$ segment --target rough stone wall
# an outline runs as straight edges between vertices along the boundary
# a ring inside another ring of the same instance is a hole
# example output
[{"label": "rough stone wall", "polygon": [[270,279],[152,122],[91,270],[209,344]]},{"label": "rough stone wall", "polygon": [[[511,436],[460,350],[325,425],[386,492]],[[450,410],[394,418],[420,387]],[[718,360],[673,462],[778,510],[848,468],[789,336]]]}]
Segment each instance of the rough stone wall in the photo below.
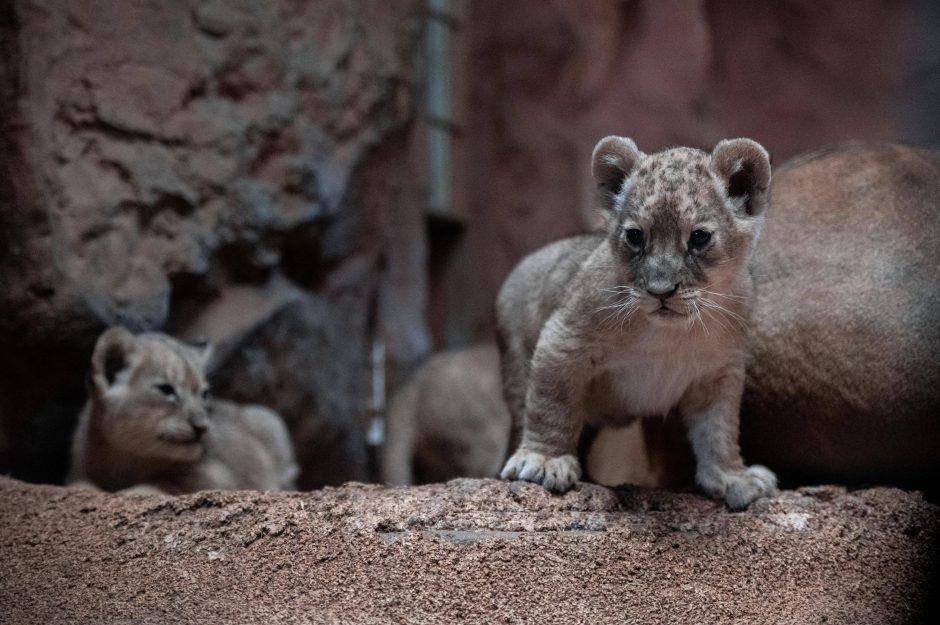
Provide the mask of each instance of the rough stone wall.
[{"label": "rough stone wall", "polygon": [[458,154],[460,211],[467,217],[466,243],[457,254],[447,296],[451,343],[470,342],[492,332],[492,301],[506,273],[525,254],[551,240],[580,231],[596,221],[591,201],[590,152],[598,139],[611,133],[632,136],[643,150],[653,151],[669,145],[713,146],[722,137],[749,136],[765,144],[777,164],[800,152],[844,139],[884,139],[936,143],[936,87],[940,57],[936,43],[937,10],[922,2],[788,0],[770,3],[741,0],[523,0],[515,2],[476,0],[464,4],[457,82],[461,83]]},{"label": "rough stone wall", "polygon": [[[422,271],[412,272],[410,284],[388,279],[384,267],[421,266],[424,245],[415,177],[405,162],[420,73],[421,1],[355,2],[336,0],[122,2],[96,1],[18,0],[1,4],[3,141],[0,150],[0,407],[6,440],[3,468],[20,463],[23,455],[50,455],[50,449],[26,451],[24,440],[37,441],[37,413],[62,423],[77,397],[92,341],[105,324],[122,323],[134,329],[168,328],[187,336],[193,323],[246,358],[238,342],[268,321],[298,330],[287,346],[304,355],[300,363],[288,353],[282,359],[306,367],[325,359],[348,372],[341,399],[307,401],[284,416],[296,428],[322,417],[361,441],[362,398],[368,397],[367,361],[376,328],[393,336],[422,336],[422,298],[405,299],[410,316],[380,303],[383,288],[421,290]],[[337,382],[317,373],[294,372],[302,393],[318,398]],[[279,389],[257,386],[258,393],[241,392],[244,399],[271,404]],[[405,223],[410,246],[388,246],[389,229]],[[276,373],[275,356],[256,343],[251,354]],[[220,389],[238,384],[234,373],[216,380]],[[342,478],[366,478],[361,461]],[[228,309],[212,318],[220,323],[203,324],[208,308]],[[248,288],[256,297],[240,298]]]}]

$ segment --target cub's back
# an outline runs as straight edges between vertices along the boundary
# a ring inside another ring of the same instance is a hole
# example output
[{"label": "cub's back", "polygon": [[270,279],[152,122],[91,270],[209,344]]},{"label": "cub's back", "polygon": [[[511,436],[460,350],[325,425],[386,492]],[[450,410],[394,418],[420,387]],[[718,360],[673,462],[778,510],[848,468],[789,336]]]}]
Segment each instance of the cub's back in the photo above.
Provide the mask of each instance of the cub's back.
[{"label": "cub's back", "polygon": [[263,407],[254,405],[240,405],[232,402],[215,399],[212,404],[212,426],[207,439],[207,467],[199,472],[205,477],[213,479],[216,484],[205,488],[223,488],[222,483],[231,482],[227,488],[269,490],[289,490],[294,488],[299,470],[294,460],[290,438],[286,428],[278,415]]},{"label": "cub's back", "polygon": [[552,243],[526,256],[514,269],[507,278],[497,297],[497,319],[498,329],[502,337],[524,337],[525,350],[529,355],[533,351],[542,327],[553,311],[563,302],[571,280],[584,262],[604,240],[604,233],[593,233],[571,237]]},{"label": "cub's back", "polygon": [[393,396],[387,412],[387,436],[383,452],[383,479],[390,484],[441,482],[457,477],[494,477],[505,459],[510,427],[510,417],[503,398],[497,349],[492,344],[437,353],[423,364],[408,383]]}]

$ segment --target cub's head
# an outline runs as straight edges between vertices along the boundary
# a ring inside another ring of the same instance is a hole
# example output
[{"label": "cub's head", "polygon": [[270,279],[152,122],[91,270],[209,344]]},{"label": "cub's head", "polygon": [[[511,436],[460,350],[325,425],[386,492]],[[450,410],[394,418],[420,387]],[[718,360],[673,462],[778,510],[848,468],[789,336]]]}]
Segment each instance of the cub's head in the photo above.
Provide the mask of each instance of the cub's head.
[{"label": "cub's head", "polygon": [[741,316],[736,312],[743,298],[739,289],[767,207],[771,172],[769,157],[764,147],[749,139],[722,140],[710,154],[692,148],[677,148],[650,155],[643,154],[629,138],[612,136],[602,139],[593,150],[592,173],[601,193],[603,207],[609,211],[609,240],[620,276],[616,290],[624,309],[659,323],[693,322],[714,320],[719,325],[732,326]]},{"label": "cub's head", "polygon": [[208,389],[204,372],[212,348],[186,345],[165,335],[154,333],[134,335],[122,327],[111,327],[99,337],[93,354],[89,387],[93,424],[112,446],[143,457],[181,462],[196,462],[203,454],[203,436],[209,426],[207,403]]}]

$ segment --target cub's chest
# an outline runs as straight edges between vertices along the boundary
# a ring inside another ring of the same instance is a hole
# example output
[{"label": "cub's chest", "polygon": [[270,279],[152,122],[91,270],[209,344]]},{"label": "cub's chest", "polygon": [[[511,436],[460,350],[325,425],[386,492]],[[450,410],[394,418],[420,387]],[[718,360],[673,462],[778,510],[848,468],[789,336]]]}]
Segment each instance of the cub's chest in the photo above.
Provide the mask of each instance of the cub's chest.
[{"label": "cub's chest", "polygon": [[600,359],[594,371],[589,388],[589,420],[606,422],[617,421],[629,422],[632,418],[665,415],[676,406],[691,384],[714,372],[727,360],[712,351],[677,348],[631,352],[609,353]]}]

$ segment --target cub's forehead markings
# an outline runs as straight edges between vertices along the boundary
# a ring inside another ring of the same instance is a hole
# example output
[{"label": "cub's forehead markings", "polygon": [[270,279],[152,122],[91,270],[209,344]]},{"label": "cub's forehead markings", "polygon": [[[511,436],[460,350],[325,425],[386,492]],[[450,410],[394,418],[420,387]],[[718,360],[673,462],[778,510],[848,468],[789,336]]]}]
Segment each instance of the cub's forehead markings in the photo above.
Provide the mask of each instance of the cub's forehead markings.
[{"label": "cub's forehead markings", "polygon": [[201,387],[202,381],[199,364],[194,361],[195,357],[192,351],[187,348],[174,346],[173,352],[175,359],[176,374],[181,383],[189,389],[197,389]]},{"label": "cub's forehead markings", "polygon": [[683,181],[682,186],[683,191],[690,194],[696,190],[697,190],[699,181],[692,178],[688,178]]},{"label": "cub's forehead markings", "polygon": [[139,383],[148,378],[160,378],[162,383],[167,383],[177,385],[182,384],[189,388],[199,388],[201,384],[201,376],[198,369],[187,356],[170,344],[159,344],[145,345],[143,349],[139,350],[139,359],[132,369],[131,374],[131,383]]},{"label": "cub's forehead markings", "polygon": [[199,389],[201,386],[201,376],[197,373],[192,365],[187,365],[185,372],[185,382],[188,387],[192,389]]},{"label": "cub's forehead markings", "polygon": [[[148,344],[144,349],[139,350],[139,357],[136,362],[131,364],[131,369],[130,384],[139,384],[142,380],[159,375],[169,368],[165,359]],[[170,378],[167,382],[173,382]]]},{"label": "cub's forehead markings", "polygon": [[623,203],[623,207],[641,218],[647,218],[649,214],[665,210],[677,216],[692,218],[698,217],[694,213],[702,211],[715,199],[709,192],[708,183],[713,177],[707,168],[708,156],[700,151],[691,149],[674,149],[663,153],[652,155],[645,159],[631,178],[632,184],[625,188],[625,197],[628,192],[634,201]]}]

